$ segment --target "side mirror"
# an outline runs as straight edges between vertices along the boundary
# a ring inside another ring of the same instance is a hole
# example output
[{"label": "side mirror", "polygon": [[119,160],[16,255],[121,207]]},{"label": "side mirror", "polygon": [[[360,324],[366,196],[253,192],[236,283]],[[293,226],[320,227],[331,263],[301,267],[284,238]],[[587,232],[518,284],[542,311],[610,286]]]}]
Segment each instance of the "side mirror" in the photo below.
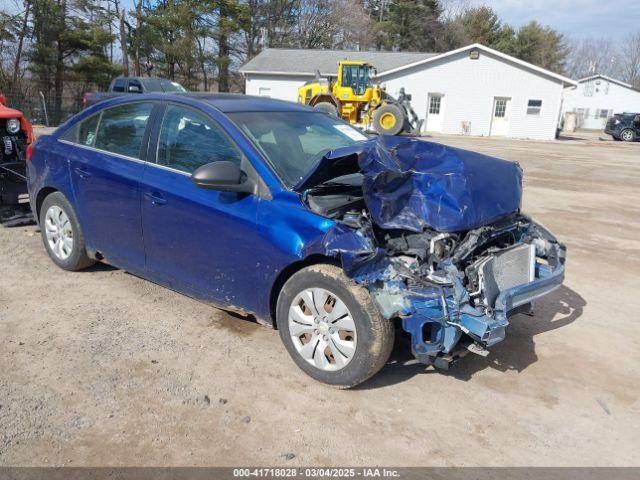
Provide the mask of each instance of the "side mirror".
[{"label": "side mirror", "polygon": [[131,93],[141,93],[141,89],[139,86],[135,85],[129,85],[128,88],[128,92]]},{"label": "side mirror", "polygon": [[201,188],[229,192],[234,192],[255,194],[256,190],[256,185],[235,163],[228,161],[216,161],[204,165],[195,170],[191,176],[194,183]]}]

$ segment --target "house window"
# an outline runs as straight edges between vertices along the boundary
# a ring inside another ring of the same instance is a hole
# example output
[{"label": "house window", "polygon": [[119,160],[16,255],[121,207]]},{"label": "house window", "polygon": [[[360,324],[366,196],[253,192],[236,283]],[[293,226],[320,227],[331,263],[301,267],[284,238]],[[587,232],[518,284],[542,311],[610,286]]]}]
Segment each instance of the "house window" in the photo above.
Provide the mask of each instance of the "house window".
[{"label": "house window", "polygon": [[440,114],[441,102],[441,96],[430,96],[429,99],[429,114],[433,114],[438,115]]},{"label": "house window", "polygon": [[527,115],[540,115],[541,110],[542,100],[530,100],[528,101],[527,110]]},{"label": "house window", "polygon": [[504,118],[506,114],[506,110],[507,100],[505,99],[496,99],[495,104],[495,108],[494,117],[499,118]]},{"label": "house window", "polygon": [[599,118],[604,119],[610,118],[609,117],[609,110],[605,109],[601,110],[600,110],[599,114]]},{"label": "house window", "polygon": [[259,87],[259,93],[258,91],[259,96],[271,97],[271,88],[265,87]]}]

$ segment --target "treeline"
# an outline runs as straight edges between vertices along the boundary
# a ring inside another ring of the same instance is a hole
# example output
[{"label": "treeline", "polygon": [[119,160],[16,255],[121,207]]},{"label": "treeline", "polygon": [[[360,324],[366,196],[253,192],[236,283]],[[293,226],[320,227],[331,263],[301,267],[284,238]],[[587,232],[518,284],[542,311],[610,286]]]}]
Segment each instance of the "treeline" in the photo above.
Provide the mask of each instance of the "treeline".
[{"label": "treeline", "polygon": [[553,71],[575,75],[578,70],[589,70],[590,65],[582,66],[572,56],[572,45],[557,31],[533,21],[517,29],[504,23],[490,7],[446,7],[438,0],[49,0],[13,0],[15,4],[6,6],[0,12],[0,90],[24,94],[29,87],[42,91],[54,122],[61,120],[65,95],[76,97],[81,90],[106,87],[113,76],[120,74],[143,75],[151,72],[180,82],[190,89],[212,91],[241,91],[243,83],[237,72],[239,65],[268,47],[322,48],[331,49],[441,52],[478,42]]}]

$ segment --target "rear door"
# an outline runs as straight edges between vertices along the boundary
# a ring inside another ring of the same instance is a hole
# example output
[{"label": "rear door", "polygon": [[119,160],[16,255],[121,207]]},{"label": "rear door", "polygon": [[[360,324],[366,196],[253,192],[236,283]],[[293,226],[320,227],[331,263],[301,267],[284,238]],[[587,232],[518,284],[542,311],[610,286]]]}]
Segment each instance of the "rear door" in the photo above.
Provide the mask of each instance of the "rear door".
[{"label": "rear door", "polygon": [[110,264],[136,272],[142,271],[144,264],[144,251],[142,235],[140,204],[141,200],[140,183],[145,166],[141,153],[146,153],[149,120],[154,106],[153,102],[134,102],[106,109],[84,121],[80,124],[78,141],[74,150],[70,165],[73,186],[82,226],[90,249],[101,253]]},{"label": "rear door", "polygon": [[[248,296],[255,294],[249,286],[257,272],[251,250],[259,241],[256,222],[259,197],[244,193],[225,192],[203,189],[192,183],[191,174],[199,167],[210,162],[226,160],[237,163],[245,171],[250,165],[235,143],[223,130],[214,118],[199,110],[179,104],[168,104],[154,135],[156,149],[150,148],[148,168],[144,172],[142,184],[142,220],[147,272],[151,279],[175,289],[220,305],[241,306],[248,304]],[[152,155],[157,163],[152,163]]]}]

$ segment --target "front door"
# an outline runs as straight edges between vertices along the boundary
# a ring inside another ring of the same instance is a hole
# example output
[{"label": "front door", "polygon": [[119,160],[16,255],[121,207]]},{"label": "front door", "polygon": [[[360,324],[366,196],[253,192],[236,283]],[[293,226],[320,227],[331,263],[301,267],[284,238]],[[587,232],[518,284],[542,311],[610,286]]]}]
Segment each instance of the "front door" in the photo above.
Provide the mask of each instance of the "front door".
[{"label": "front door", "polygon": [[428,95],[427,112],[425,131],[442,132],[443,127],[444,107],[444,95],[437,93],[431,93]]},{"label": "front door", "polygon": [[495,136],[507,136],[509,131],[510,113],[510,108],[511,98],[503,97],[495,97],[494,100],[490,135]]},{"label": "front door", "polygon": [[154,104],[150,102],[137,102],[106,109],[82,122],[79,127],[79,135],[71,157],[70,168],[76,203],[88,246],[92,250],[100,252],[109,263],[138,273],[144,266],[144,255],[140,217],[140,183],[145,166],[140,156],[148,121]]},{"label": "front door", "polygon": [[257,239],[257,210],[260,199],[256,196],[244,193],[224,192],[200,188],[191,180],[191,175],[199,166],[216,161],[233,161],[245,169],[246,160],[236,145],[213,119],[201,111],[177,104],[168,104],[157,137],[156,164],[151,157],[142,181],[142,225],[146,258],[147,275],[153,280],[190,295],[211,301],[221,306],[247,305],[247,300],[238,296],[240,292],[251,292],[247,285],[256,271],[250,252]]}]

